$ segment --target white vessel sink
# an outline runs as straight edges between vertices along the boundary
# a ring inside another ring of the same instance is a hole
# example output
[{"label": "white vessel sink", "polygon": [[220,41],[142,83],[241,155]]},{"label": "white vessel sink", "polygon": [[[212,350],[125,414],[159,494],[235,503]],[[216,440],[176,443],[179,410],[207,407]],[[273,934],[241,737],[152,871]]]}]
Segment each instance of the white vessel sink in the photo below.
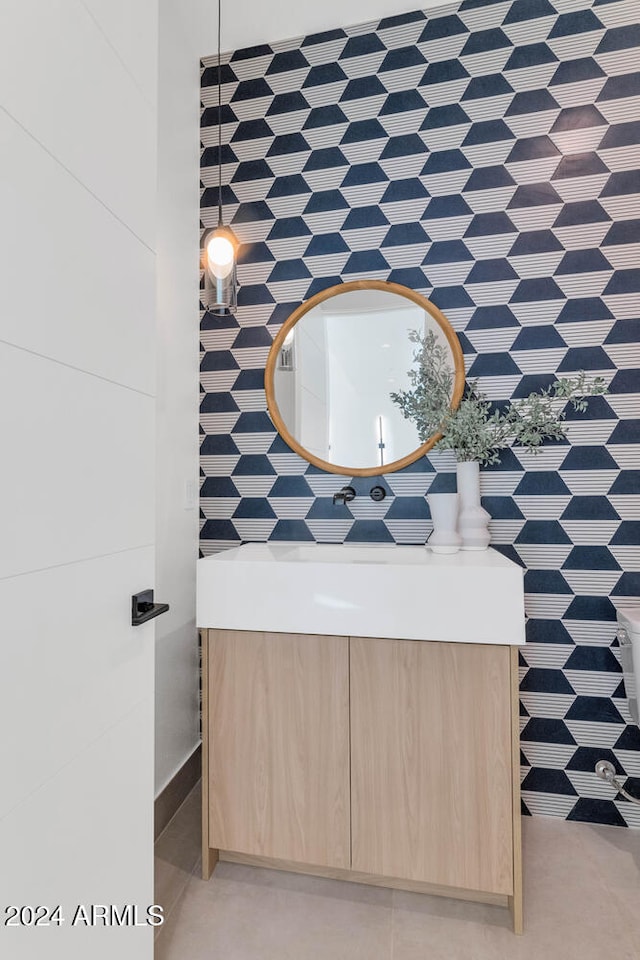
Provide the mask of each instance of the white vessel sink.
[{"label": "white vessel sink", "polygon": [[247,544],[198,560],[197,623],[199,627],[243,630],[503,644],[524,644],[523,569],[494,550],[460,552],[454,555],[436,555],[421,546],[371,545],[284,544]]}]

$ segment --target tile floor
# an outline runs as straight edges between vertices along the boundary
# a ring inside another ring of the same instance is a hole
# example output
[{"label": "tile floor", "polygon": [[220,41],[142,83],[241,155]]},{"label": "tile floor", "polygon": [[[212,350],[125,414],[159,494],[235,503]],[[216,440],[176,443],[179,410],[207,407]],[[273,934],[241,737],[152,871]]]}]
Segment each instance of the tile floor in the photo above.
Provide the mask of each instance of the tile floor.
[{"label": "tile floor", "polygon": [[640,960],[640,832],[616,827],[594,826],[541,817],[524,819],[525,935],[517,938],[511,933],[509,913],[501,908],[221,863],[208,884],[199,879],[199,790],[197,786],[156,844],[156,902],[164,904],[167,920],[156,939],[156,960],[593,960]]}]

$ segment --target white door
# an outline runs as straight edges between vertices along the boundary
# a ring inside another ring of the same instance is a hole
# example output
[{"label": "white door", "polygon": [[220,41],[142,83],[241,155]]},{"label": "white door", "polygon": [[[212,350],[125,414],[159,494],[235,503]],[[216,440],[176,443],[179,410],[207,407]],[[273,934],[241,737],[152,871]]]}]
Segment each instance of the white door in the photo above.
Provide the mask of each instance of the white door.
[{"label": "white door", "polygon": [[2,0],[0,43],[0,955],[16,960],[143,960],[153,955],[153,927],[146,925],[146,911],[153,903],[153,623],[131,627],[131,595],[154,584],[154,422],[156,83],[157,0]]}]

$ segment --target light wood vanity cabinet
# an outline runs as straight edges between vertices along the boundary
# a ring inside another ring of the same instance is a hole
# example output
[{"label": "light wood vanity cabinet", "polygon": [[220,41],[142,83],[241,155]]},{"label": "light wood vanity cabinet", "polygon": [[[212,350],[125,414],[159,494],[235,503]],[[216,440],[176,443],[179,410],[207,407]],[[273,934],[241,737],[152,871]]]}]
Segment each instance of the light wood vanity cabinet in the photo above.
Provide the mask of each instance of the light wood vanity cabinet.
[{"label": "light wood vanity cabinet", "polygon": [[208,878],[218,858],[509,905],[517,933],[522,930],[517,672],[517,647],[490,645],[217,630],[203,632],[203,876]]},{"label": "light wood vanity cabinet", "polygon": [[214,848],[321,865],[348,868],[350,864],[349,731],[349,646],[347,637],[221,631],[209,631],[208,738],[209,786],[208,820],[209,844]]},{"label": "light wood vanity cabinet", "polygon": [[351,653],[352,868],[363,872],[504,894],[513,892],[510,665],[508,647],[352,638]]}]

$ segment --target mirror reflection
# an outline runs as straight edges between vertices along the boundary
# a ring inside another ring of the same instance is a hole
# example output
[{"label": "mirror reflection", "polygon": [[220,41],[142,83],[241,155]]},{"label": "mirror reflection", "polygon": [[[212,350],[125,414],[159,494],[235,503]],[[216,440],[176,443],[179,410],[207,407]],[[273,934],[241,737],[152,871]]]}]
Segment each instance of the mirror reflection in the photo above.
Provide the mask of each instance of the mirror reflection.
[{"label": "mirror reflection", "polygon": [[[295,313],[285,324],[273,345],[267,368],[267,396],[274,421],[286,441],[311,462],[334,472],[372,474],[397,469],[421,454],[423,447],[414,424],[403,416],[390,394],[410,387],[408,373],[415,365],[416,345],[409,340],[411,330],[426,336],[430,330],[451,353],[451,371],[459,371],[462,357],[456,335],[442,314],[427,300],[396,285],[372,281],[345,285],[324,293]],[[452,400],[458,383],[457,377],[452,390]]]}]

